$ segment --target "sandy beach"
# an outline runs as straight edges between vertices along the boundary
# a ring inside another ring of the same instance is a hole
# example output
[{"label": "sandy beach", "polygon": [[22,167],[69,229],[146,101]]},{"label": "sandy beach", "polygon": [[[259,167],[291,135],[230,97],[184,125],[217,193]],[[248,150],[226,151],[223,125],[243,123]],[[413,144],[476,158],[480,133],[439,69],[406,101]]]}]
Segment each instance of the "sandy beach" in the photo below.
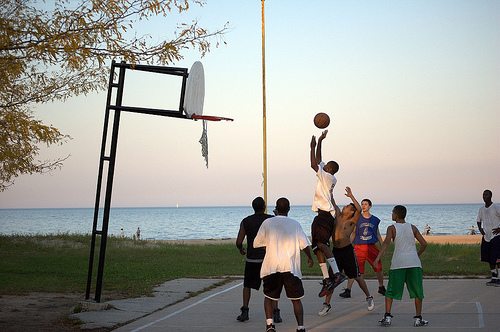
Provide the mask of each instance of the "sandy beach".
[{"label": "sandy beach", "polygon": [[[424,237],[428,243],[447,244],[445,243],[454,244],[481,244],[481,235],[426,235]],[[204,239],[182,240],[165,240],[165,242],[179,244],[199,245],[216,244],[223,244],[228,243],[235,244],[235,238],[225,238],[223,239]]]}]

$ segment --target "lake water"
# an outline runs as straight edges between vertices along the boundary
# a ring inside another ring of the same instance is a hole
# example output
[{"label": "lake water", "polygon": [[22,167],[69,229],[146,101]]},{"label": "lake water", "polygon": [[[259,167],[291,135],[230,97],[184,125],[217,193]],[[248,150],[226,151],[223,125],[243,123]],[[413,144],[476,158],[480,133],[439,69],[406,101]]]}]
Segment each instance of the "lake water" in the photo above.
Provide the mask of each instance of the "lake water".
[{"label": "lake water", "polygon": [[[146,239],[168,240],[189,239],[209,239],[236,238],[241,220],[246,216],[253,213],[252,207],[201,207],[137,208],[112,208],[110,212],[109,229],[108,234],[118,236],[122,227],[126,235],[131,237],[139,226],[141,230],[141,238]],[[69,233],[90,234],[92,230],[93,216],[93,208],[60,208],[56,209],[0,209],[0,235],[25,234],[23,235]],[[476,224],[477,213],[481,204],[447,204],[443,205],[407,205],[408,211],[406,221],[415,224],[421,232],[426,224],[430,224],[432,234],[444,234],[459,235],[466,234],[466,229]],[[315,214],[311,211],[310,206],[292,206],[289,216],[300,222],[306,233],[310,234],[310,226]],[[384,235],[388,225],[392,224],[391,217],[392,205],[376,205],[370,211],[381,219],[380,231]]]}]

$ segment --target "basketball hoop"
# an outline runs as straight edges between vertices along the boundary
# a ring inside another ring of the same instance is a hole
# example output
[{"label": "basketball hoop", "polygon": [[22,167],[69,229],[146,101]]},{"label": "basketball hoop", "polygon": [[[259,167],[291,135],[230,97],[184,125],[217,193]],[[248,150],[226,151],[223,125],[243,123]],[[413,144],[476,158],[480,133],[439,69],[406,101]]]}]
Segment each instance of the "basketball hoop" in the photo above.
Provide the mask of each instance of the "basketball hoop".
[{"label": "basketball hoop", "polygon": [[188,75],[186,83],[185,96],[183,108],[187,117],[196,121],[201,119],[203,127],[202,134],[199,142],[202,146],[202,156],[205,158],[206,166],[208,169],[208,144],[207,121],[234,121],[231,118],[208,115],[203,115],[203,108],[205,92],[205,82],[203,64],[199,61],[194,62]]}]

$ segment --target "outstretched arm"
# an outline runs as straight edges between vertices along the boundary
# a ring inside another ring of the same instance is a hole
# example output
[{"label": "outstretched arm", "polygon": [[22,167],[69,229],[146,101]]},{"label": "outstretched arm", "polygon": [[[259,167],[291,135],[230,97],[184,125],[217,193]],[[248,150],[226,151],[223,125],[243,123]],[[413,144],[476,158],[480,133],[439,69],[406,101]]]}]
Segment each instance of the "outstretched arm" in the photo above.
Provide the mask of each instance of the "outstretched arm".
[{"label": "outstretched arm", "polygon": [[324,130],[318,139],[318,143],[316,149],[316,160],[318,164],[322,161],[322,141],[326,138],[328,131],[329,130]]},{"label": "outstretched arm", "polygon": [[354,196],[352,192],[350,187],[346,187],[346,193],[345,195],[351,199],[356,209],[354,216],[351,219],[352,222],[357,222],[358,218],[359,219],[361,212],[361,207],[359,203]]},{"label": "outstretched arm", "polygon": [[310,146],[310,158],[311,168],[316,172],[318,171],[319,167],[319,163],[316,159],[316,155],[315,151],[317,143],[316,142],[316,137],[313,135],[311,139]]}]

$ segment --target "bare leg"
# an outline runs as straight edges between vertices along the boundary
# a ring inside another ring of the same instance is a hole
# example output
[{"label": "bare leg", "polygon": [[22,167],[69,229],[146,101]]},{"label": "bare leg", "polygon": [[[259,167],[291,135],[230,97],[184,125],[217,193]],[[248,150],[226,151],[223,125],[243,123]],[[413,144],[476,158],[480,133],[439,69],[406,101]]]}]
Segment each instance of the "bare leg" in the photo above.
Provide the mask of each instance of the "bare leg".
[{"label": "bare leg", "polygon": [[361,276],[357,278],[355,278],[355,279],[364,293],[365,293],[366,297],[370,297],[371,296],[366,283],[363,277]]},{"label": "bare leg", "polygon": [[384,282],[383,271],[381,270],[382,271],[376,272],[377,280],[378,278],[379,287],[380,287],[384,286]]},{"label": "bare leg", "polygon": [[352,278],[348,279],[347,286],[346,288],[350,290],[352,289],[353,284],[355,280],[356,279],[350,279]]},{"label": "bare leg", "polygon": [[296,319],[298,326],[303,326],[303,308],[301,300],[292,300],[293,308]]},{"label": "bare leg", "polygon": [[267,297],[265,297],[264,302],[264,306],[266,319],[272,319],[273,317],[274,302],[277,302]]},{"label": "bare leg", "polygon": [[385,309],[386,313],[390,313],[391,311],[393,300],[392,298],[386,297],[385,298]]},{"label": "bare leg", "polygon": [[416,316],[421,316],[422,310],[422,299],[416,298],[415,299],[415,304]]},{"label": "bare leg", "polygon": [[247,287],[243,287],[243,307],[248,307],[251,295],[251,289]]}]

